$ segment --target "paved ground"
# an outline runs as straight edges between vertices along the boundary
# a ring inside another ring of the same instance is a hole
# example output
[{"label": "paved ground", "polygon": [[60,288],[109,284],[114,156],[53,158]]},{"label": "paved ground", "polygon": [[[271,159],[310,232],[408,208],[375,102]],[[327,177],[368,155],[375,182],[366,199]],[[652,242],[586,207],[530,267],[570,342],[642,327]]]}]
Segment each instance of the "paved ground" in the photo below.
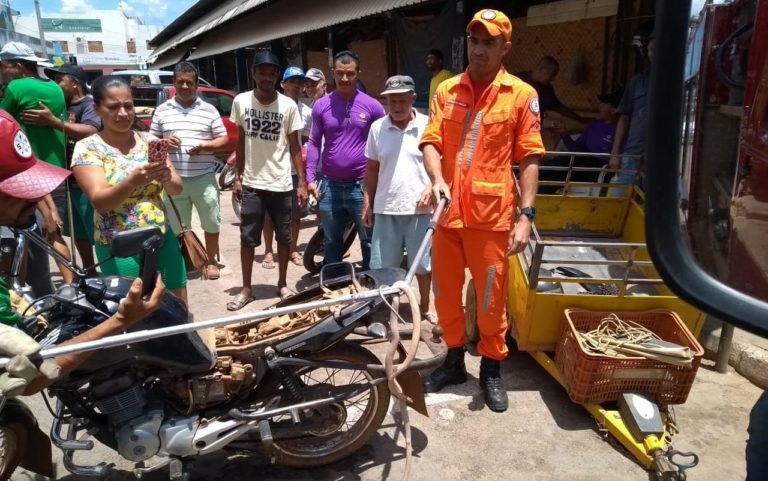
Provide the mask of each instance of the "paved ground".
[{"label": "paved ground", "polygon": [[[430,418],[413,413],[415,461],[411,479],[422,481],[501,480],[647,480],[649,475],[619,448],[604,439],[593,420],[584,410],[570,402],[564,390],[527,355],[515,352],[504,364],[504,377],[509,392],[511,409],[503,414],[495,414],[484,408],[477,386],[478,358],[469,358],[470,382],[444,393],[428,397]],[[696,451],[701,457],[700,466],[688,474],[690,480],[744,480],[744,444],[749,410],[761,391],[736,373],[716,374],[707,361],[701,368],[688,402],[675,410],[681,432],[676,438],[677,449]],[[309,471],[275,467],[266,459],[254,456],[229,458],[214,456],[199,461],[192,479],[217,481],[276,480],[294,479],[302,481],[381,480],[401,480],[405,467],[403,441],[389,416],[384,426],[368,445],[355,455],[333,466]],[[229,192],[224,192],[223,197],[225,223],[222,236],[223,270],[221,279],[216,281],[191,280],[189,285],[191,306],[198,320],[226,315],[225,304],[236,293],[239,284],[238,233],[229,204]],[[276,301],[274,296],[275,270],[265,270],[256,264],[253,282],[258,300],[245,309],[255,311]],[[114,454],[102,447],[77,459],[82,463],[116,462],[119,468],[109,479],[131,479],[130,464],[120,462]],[[289,285],[301,290],[314,281],[301,267],[289,265]],[[46,430],[51,420],[37,397],[31,402]],[[70,481],[86,479],[68,475],[60,463],[60,456],[56,453],[58,479]],[[301,244],[305,243],[314,231],[314,223],[308,220],[302,229]],[[41,479],[20,471],[13,480]],[[167,479],[167,470],[149,476],[153,480]],[[360,258],[356,250],[351,259]]]}]

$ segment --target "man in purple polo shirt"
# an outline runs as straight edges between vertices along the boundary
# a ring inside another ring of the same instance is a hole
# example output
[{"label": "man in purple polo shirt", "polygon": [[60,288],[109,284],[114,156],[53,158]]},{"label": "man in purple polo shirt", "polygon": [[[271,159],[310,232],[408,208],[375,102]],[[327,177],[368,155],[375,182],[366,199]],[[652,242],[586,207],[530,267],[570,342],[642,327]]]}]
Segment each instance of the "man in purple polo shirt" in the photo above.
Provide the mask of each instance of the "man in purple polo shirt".
[{"label": "man in purple polo shirt", "polygon": [[[367,163],[365,148],[370,128],[374,121],[385,116],[385,111],[379,102],[356,88],[359,71],[359,57],[351,51],[342,51],[334,57],[334,73],[336,90],[315,102],[312,111],[312,129],[307,149],[306,176],[309,193],[319,198],[319,211],[326,238],[325,263],[341,262],[343,253],[343,233],[345,224],[350,220],[354,221],[360,238],[364,270],[369,269],[370,253],[370,230],[365,227],[362,220],[364,191],[364,179]],[[321,154],[322,144],[322,181],[318,189],[316,170]]]}]

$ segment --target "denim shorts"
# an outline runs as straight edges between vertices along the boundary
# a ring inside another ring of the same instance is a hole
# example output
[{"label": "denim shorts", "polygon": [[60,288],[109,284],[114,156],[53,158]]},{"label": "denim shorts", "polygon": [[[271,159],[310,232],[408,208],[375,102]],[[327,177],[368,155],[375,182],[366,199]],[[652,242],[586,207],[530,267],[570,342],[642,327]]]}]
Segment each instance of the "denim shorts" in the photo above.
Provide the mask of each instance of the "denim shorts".
[{"label": "denim shorts", "polygon": [[[375,214],[371,245],[371,258],[370,265],[371,269],[382,268],[395,268],[401,265],[404,249],[408,256],[408,268],[412,266],[414,259],[425,236],[431,220],[432,214],[397,215]],[[426,250],[417,267],[416,274],[422,275],[431,273],[431,266],[430,245]]]}]

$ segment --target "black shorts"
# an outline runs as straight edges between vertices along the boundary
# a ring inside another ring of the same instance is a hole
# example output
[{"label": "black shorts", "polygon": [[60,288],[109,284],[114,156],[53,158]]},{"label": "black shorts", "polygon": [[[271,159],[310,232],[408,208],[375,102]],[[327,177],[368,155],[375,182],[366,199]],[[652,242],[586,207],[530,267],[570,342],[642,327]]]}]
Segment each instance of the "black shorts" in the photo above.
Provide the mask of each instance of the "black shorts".
[{"label": "black shorts", "polygon": [[261,245],[263,227],[266,213],[268,214],[273,224],[277,243],[288,246],[291,242],[290,229],[292,198],[292,192],[275,192],[251,188],[243,186],[243,190],[241,206],[241,247],[257,247]]}]

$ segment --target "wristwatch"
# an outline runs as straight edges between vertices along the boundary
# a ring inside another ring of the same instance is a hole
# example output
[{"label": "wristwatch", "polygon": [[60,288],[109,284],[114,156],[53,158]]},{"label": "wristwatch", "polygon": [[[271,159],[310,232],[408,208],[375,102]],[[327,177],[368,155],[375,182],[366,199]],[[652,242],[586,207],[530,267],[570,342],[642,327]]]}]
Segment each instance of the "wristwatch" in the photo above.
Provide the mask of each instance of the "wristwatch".
[{"label": "wristwatch", "polygon": [[521,208],[520,213],[521,216],[525,216],[529,218],[530,222],[534,220],[536,216],[536,211],[534,207],[523,207],[525,208]]}]

